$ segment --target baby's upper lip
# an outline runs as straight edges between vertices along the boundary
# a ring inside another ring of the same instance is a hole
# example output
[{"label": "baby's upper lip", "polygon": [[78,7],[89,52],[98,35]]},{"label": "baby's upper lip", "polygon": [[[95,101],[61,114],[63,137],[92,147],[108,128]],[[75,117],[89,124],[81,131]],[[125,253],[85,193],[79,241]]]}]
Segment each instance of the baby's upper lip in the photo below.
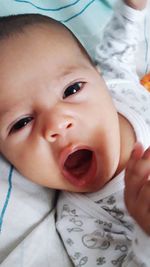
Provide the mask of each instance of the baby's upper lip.
[{"label": "baby's upper lip", "polygon": [[93,150],[91,147],[84,145],[72,145],[63,149],[60,154],[60,158],[59,163],[61,171],[64,177],[72,183],[78,186],[80,186],[88,184],[93,179],[92,176],[95,176],[96,170],[96,159],[95,154]]}]

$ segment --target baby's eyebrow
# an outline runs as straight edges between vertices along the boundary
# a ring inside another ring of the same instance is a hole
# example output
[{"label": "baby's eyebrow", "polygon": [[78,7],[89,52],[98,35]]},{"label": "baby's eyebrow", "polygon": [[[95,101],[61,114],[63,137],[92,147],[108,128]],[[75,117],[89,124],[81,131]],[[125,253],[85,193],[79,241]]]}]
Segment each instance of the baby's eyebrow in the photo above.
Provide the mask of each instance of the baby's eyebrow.
[{"label": "baby's eyebrow", "polygon": [[15,109],[16,109],[16,105],[12,105],[14,106],[8,107],[4,106],[6,107],[0,109],[0,122],[1,124],[3,120],[4,120],[12,114],[13,114]]},{"label": "baby's eyebrow", "polygon": [[64,77],[69,75],[73,73],[78,70],[78,68],[74,66],[72,66],[66,69],[61,72],[60,77]]},{"label": "baby's eyebrow", "polygon": [[6,107],[4,109],[0,109],[0,117],[4,117],[3,116],[8,114],[12,112],[13,108],[9,109]]},{"label": "baby's eyebrow", "polygon": [[[23,108],[24,104],[23,106],[24,102],[24,99],[18,98],[20,99],[11,100],[11,97],[9,102],[9,98],[8,101],[4,99],[3,101],[0,101],[0,117],[8,116],[8,115],[12,114],[17,111],[20,107],[21,105]],[[1,104],[2,103],[4,104]]]},{"label": "baby's eyebrow", "polygon": [[5,120],[8,115],[9,117],[10,111],[8,110],[0,110],[0,125],[2,125],[4,120]]},{"label": "baby's eyebrow", "polygon": [[10,111],[3,109],[5,110],[1,109],[3,110],[0,110],[0,121],[5,115],[6,117],[6,114],[10,113],[8,112]]},{"label": "baby's eyebrow", "polygon": [[59,77],[63,77],[68,76],[76,72],[80,73],[81,70],[85,70],[88,69],[88,66],[83,63],[84,64],[80,65],[80,67],[77,65],[71,65],[66,67],[63,71],[59,73]]}]

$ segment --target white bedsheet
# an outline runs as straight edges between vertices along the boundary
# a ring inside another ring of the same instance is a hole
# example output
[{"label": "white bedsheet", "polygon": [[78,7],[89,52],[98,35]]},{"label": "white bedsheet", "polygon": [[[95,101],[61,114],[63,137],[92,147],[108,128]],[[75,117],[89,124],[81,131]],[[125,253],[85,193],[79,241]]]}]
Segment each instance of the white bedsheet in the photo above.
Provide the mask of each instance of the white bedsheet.
[{"label": "white bedsheet", "polygon": [[68,258],[61,242],[55,228],[55,212],[54,207],[55,195],[56,191],[44,188],[29,181],[23,177],[10,166],[6,161],[1,158],[0,161],[0,171],[1,169],[0,178],[0,209],[1,213],[0,218],[0,226],[1,230],[0,235],[0,262],[2,267],[47,267],[51,266],[60,267],[68,267],[72,266]]}]

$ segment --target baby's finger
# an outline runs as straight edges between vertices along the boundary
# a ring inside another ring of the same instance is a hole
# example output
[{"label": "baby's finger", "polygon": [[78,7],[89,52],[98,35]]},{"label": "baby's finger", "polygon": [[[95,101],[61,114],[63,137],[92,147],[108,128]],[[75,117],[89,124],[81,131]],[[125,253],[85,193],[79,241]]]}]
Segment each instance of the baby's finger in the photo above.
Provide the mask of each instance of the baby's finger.
[{"label": "baby's finger", "polygon": [[[140,191],[145,184],[148,180],[148,177],[150,177],[150,166],[148,163],[147,165],[145,161],[145,165],[141,164],[141,162],[139,162],[139,165],[137,165],[137,172],[136,170],[132,172],[125,173],[125,191],[126,197],[130,199],[133,203],[134,205],[134,200],[135,202],[137,198]],[[138,168],[139,167],[140,165],[140,168]]]},{"label": "baby's finger", "polygon": [[[130,164],[130,166],[127,166],[127,175],[131,176],[129,177],[134,177],[134,176],[138,178],[137,183],[141,181],[142,181],[141,187],[142,186],[150,172],[150,147],[144,152],[140,151],[140,149],[135,151],[136,154],[136,156],[133,151],[134,156],[133,154],[131,157],[131,161],[133,164],[132,168]],[[132,183],[131,178],[129,179],[131,180],[127,181],[127,182]],[[141,155],[141,159],[140,157]],[[135,158],[134,157],[135,155]]]},{"label": "baby's finger", "polygon": [[[144,212],[144,208],[149,209],[149,213],[150,211],[150,170],[148,174],[148,175],[144,177],[138,176],[134,174],[128,178],[128,182],[125,186],[124,195],[125,202],[129,212],[134,218],[133,212],[137,209],[139,210],[141,204],[143,207],[142,211]],[[147,201],[146,202],[146,203],[143,202]],[[141,213],[142,215],[142,212]]]},{"label": "baby's finger", "polygon": [[149,180],[150,176],[150,174],[147,178],[147,182],[146,180],[145,183],[139,192],[138,196],[137,197],[137,208],[140,209],[138,208],[142,207],[141,211],[141,215],[142,213],[144,214],[146,212],[150,212],[150,178]]},{"label": "baby's finger", "polygon": [[149,157],[150,150],[147,149],[144,153],[144,149],[141,143],[136,143],[132,152],[128,163],[126,168],[125,175],[125,201],[128,208],[131,209],[135,202],[141,189],[145,183],[149,173],[150,175],[150,170],[149,159],[147,162],[147,158]]},{"label": "baby's finger", "polygon": [[130,156],[130,158],[127,164],[126,168],[126,172],[129,176],[130,172],[132,172],[133,168],[135,168],[135,165],[140,158],[141,160],[142,155],[143,157],[144,149],[141,143],[137,142],[136,142]]},{"label": "baby's finger", "polygon": [[142,158],[146,160],[149,159],[150,159],[150,147],[148,147],[144,153],[142,157]]},{"label": "baby's finger", "polygon": [[132,178],[129,174],[129,177],[126,173],[125,178],[125,183],[124,196],[125,202],[129,212],[132,213],[132,210],[134,210],[135,205],[137,198],[139,192],[141,188],[141,183],[137,182],[138,181],[139,181],[141,177],[137,177],[137,175],[132,175]]},{"label": "baby's finger", "polygon": [[147,181],[141,189],[138,196],[136,203],[135,208],[133,212],[133,215],[135,219],[148,234],[150,234],[150,181],[147,176]]},{"label": "baby's finger", "polygon": [[[141,174],[141,170],[139,173],[140,168],[138,166],[142,164],[139,164],[144,153],[144,149],[141,143],[137,142],[134,146],[134,147],[129,160],[126,167],[125,174],[125,184],[126,188],[130,190],[130,191],[134,191],[135,195],[136,194],[141,186],[141,184],[139,183],[142,179],[143,177],[144,176],[139,174]],[[143,171],[143,168],[142,169]]]}]

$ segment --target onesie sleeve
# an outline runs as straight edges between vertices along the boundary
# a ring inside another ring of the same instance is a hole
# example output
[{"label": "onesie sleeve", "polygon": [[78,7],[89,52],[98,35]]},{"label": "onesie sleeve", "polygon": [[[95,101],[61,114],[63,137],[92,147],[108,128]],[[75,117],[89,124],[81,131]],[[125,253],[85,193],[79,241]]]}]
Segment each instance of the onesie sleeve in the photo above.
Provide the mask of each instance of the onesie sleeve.
[{"label": "onesie sleeve", "polygon": [[104,30],[104,34],[103,34],[101,42],[97,45],[95,57],[97,66],[100,72],[101,72],[105,79],[122,79],[139,82],[139,79],[136,73],[136,68],[135,57],[138,56],[137,52],[138,44],[140,37],[140,26],[143,22],[146,14],[146,9],[141,11],[133,9],[130,7],[124,4],[123,0],[120,0],[116,6],[113,15],[111,19]]}]

